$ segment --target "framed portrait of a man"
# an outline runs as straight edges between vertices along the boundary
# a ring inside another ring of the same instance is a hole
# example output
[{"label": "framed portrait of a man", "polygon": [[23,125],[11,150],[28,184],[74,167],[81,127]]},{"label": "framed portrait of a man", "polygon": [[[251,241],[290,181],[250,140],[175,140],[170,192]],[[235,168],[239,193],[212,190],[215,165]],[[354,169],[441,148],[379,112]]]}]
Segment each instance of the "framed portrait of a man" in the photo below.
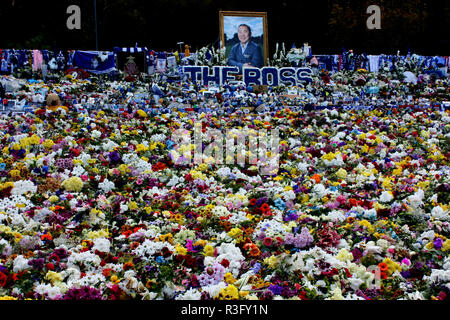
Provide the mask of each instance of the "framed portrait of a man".
[{"label": "framed portrait of a man", "polygon": [[227,59],[228,65],[239,67],[240,70],[245,67],[255,67],[259,68],[263,67],[266,63],[268,55],[267,15],[267,12],[225,11],[219,11],[219,21],[221,40],[221,46],[226,48],[225,55]]}]

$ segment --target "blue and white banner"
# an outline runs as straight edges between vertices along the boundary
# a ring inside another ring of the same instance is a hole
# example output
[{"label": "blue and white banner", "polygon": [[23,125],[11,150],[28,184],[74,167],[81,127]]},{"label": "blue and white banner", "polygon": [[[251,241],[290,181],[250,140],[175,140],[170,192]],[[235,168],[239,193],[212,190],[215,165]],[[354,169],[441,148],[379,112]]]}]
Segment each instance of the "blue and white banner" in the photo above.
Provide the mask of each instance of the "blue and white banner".
[{"label": "blue and white banner", "polygon": [[116,70],[115,60],[114,57],[114,53],[110,52],[92,51],[75,51],[73,57],[73,65],[77,67],[85,70],[92,73],[97,74],[102,74],[111,72]]}]

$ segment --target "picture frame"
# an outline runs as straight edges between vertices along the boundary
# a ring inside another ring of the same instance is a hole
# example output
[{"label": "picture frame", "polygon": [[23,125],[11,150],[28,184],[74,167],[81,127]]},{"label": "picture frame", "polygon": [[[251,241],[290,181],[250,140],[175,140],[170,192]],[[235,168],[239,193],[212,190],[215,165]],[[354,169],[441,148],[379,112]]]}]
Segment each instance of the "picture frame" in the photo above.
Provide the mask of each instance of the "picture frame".
[{"label": "picture frame", "polygon": [[266,65],[269,54],[268,41],[268,31],[267,12],[237,11],[219,11],[219,24],[221,48],[226,47],[225,55],[229,65],[235,65],[230,60],[230,54],[232,54],[232,47],[240,43],[238,32],[239,26],[244,24],[251,28],[251,35],[249,40],[261,48],[262,62],[260,65],[251,65],[254,67],[262,67]]}]

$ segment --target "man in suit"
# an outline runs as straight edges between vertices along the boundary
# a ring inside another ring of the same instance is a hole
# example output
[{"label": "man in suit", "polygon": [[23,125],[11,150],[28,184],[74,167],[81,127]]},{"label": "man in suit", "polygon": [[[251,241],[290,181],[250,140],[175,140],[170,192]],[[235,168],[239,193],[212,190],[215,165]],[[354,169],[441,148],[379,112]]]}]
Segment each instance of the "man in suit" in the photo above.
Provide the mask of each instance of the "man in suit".
[{"label": "man in suit", "polygon": [[228,60],[228,64],[234,66],[238,66],[241,72],[243,67],[258,67],[258,68],[263,66],[263,59],[261,49],[258,45],[251,41],[250,40],[252,35],[251,30],[249,26],[245,24],[241,24],[238,28],[238,37],[240,42],[232,47],[230,55]]}]

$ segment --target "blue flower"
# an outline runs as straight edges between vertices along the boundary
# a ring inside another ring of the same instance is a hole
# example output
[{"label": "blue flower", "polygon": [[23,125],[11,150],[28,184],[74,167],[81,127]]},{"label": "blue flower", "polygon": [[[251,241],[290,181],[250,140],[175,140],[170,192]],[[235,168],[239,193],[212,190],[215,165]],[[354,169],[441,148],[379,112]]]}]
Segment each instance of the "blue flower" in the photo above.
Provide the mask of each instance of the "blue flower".
[{"label": "blue flower", "polygon": [[273,292],[274,295],[281,295],[281,293],[283,289],[283,287],[281,286],[274,285],[270,285],[268,289]]},{"label": "blue flower", "polygon": [[286,207],[286,205],[283,200],[280,199],[282,198],[277,198],[274,202],[276,207],[281,210],[284,210]]},{"label": "blue flower", "polygon": [[165,259],[161,256],[159,256],[156,258],[156,262],[159,263],[164,264],[165,263]]},{"label": "blue flower", "polygon": [[251,270],[256,274],[258,273],[261,268],[261,264],[259,263],[255,263],[255,264]]},{"label": "blue flower", "polygon": [[173,147],[175,144],[173,141],[169,140],[167,140],[166,145],[168,150],[174,149],[173,148]]}]

